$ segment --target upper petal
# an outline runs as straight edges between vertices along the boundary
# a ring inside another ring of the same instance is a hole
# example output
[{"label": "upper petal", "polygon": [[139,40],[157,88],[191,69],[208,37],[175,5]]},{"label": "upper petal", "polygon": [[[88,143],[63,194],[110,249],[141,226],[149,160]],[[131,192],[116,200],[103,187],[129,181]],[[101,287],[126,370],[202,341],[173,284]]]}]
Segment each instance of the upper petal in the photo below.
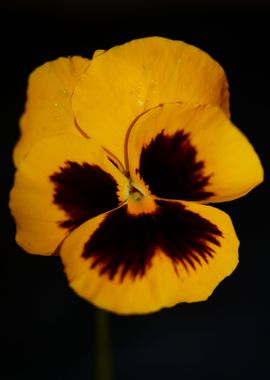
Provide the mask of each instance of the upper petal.
[{"label": "upper petal", "polygon": [[74,114],[72,110],[70,101],[74,88],[78,82],[83,72],[90,62],[90,60],[77,56],[66,58],[60,58],[44,64],[33,71],[29,78],[27,94],[27,100],[24,113],[20,120],[21,136],[14,150],[14,158],[15,164],[17,167],[34,144],[42,138],[65,133],[69,133],[80,135],[74,123]]},{"label": "upper petal", "polygon": [[229,114],[229,101],[228,86],[225,74],[220,65],[207,54],[195,47],[180,41],[175,41],[159,37],[150,37],[131,41],[123,45],[115,47],[96,57],[86,71],[75,90],[72,101],[77,121],[85,133],[98,139],[101,144],[113,152],[123,162],[123,151],[126,132],[133,120],[140,114],[151,107],[170,102],[183,101],[205,104],[210,103],[220,107]]},{"label": "upper petal", "polygon": [[150,192],[161,198],[214,202],[222,202],[242,196],[263,181],[263,170],[258,157],[252,146],[240,130],[235,127],[221,110],[217,107],[209,105],[204,106],[179,103],[181,104],[169,104],[157,107],[143,114],[136,122],[130,131],[128,142],[127,160],[132,180],[141,188],[144,193]]},{"label": "upper petal", "polygon": [[195,302],[207,299],[221,280],[230,274],[235,268],[238,262],[238,241],[229,217],[223,212],[212,207],[188,202],[183,202],[159,200],[155,212],[136,214],[130,214],[127,206],[123,206],[111,212],[99,216],[85,223],[71,233],[63,243],[60,252],[71,287],[81,296],[99,307],[121,314],[141,314],[156,311],[162,308],[172,306],[180,302]]},{"label": "upper petal", "polygon": [[63,239],[70,231],[90,218],[116,207],[125,199],[128,186],[128,181],[107,157],[102,148],[95,144],[92,140],[70,135],[62,135],[44,139],[35,145],[20,165],[15,177],[15,181],[10,198],[10,207],[16,222],[17,229],[16,240],[18,244],[28,252],[47,255],[51,255]]}]

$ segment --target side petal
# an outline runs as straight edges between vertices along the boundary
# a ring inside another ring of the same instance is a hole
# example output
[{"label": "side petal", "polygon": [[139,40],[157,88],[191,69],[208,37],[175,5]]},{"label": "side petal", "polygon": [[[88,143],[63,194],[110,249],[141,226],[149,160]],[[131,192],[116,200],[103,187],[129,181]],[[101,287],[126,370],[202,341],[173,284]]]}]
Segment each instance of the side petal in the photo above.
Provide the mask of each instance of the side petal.
[{"label": "side petal", "polygon": [[83,72],[89,64],[90,60],[77,56],[66,58],[59,58],[53,61],[48,62],[34,70],[29,78],[27,94],[27,100],[24,113],[20,120],[21,136],[14,150],[14,157],[15,165],[18,166],[34,144],[43,138],[64,133],[80,134],[74,123],[74,115],[71,106],[71,95]]},{"label": "side petal", "polygon": [[170,307],[181,302],[195,302],[205,300],[209,297],[217,285],[234,270],[238,262],[238,240],[236,236],[229,216],[223,212],[215,208],[190,202],[163,201],[156,200],[157,208],[155,213],[135,215],[129,214],[127,205],[88,221],[75,230],[66,238],[61,247],[60,255],[64,264],[67,277],[73,290],[85,299],[100,307],[119,314],[141,314],[153,312],[165,307]]},{"label": "side petal", "polygon": [[35,145],[21,164],[16,174],[14,186],[11,192],[10,201],[11,211],[15,219],[17,228],[16,241],[26,252],[47,255],[51,255],[67,234],[72,230],[90,218],[116,207],[124,200],[128,181],[107,157],[103,150],[91,140],[69,135],[63,135],[44,139]]},{"label": "side petal", "polygon": [[97,138],[102,146],[110,150],[123,162],[123,149],[127,130],[132,122],[139,114],[152,107],[165,103],[183,101],[204,104],[213,104],[220,107],[229,115],[229,99],[227,79],[221,66],[207,54],[195,47],[180,41],[175,41],[159,37],[150,37],[132,41],[113,48],[96,57],[86,71],[74,92],[73,101],[73,106],[78,124],[87,135]]},{"label": "side petal", "polygon": [[128,164],[132,180],[141,187],[143,192],[149,191],[159,197],[163,198],[210,202],[222,202],[237,198],[245,194],[263,181],[263,170],[259,159],[251,144],[239,129],[235,127],[221,110],[217,107],[209,105],[203,106],[180,103],[160,106],[147,112],[138,118],[130,132],[128,143]]}]

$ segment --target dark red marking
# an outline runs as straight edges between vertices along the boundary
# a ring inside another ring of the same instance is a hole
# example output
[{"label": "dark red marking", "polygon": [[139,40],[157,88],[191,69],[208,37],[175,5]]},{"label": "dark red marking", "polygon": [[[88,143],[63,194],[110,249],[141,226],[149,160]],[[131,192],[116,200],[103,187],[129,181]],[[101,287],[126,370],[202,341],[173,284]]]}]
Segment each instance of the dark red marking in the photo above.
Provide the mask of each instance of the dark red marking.
[{"label": "dark red marking", "polygon": [[214,193],[205,191],[205,187],[209,182],[210,176],[203,175],[204,162],[196,160],[196,149],[191,145],[188,134],[183,131],[179,131],[171,136],[166,136],[162,130],[147,146],[142,148],[139,167],[137,171],[149,187],[151,192],[157,196],[168,199],[191,200],[201,200],[209,198]]},{"label": "dark red marking", "polygon": [[221,231],[213,224],[199,215],[186,209],[185,206],[172,201],[160,201],[156,201],[158,207],[154,214],[146,214],[132,215],[127,212],[127,206],[124,206],[109,213],[89,240],[85,245],[82,257],[87,258],[92,257],[94,260],[91,268],[99,267],[100,275],[106,274],[112,280],[119,271],[122,281],[128,273],[133,278],[144,275],[146,271],[151,265],[152,259],[158,247],[172,260],[173,264],[182,262],[187,271],[190,267],[196,270],[196,263],[200,265],[202,261],[207,262],[209,257],[213,256],[214,252],[209,243],[220,246],[220,242],[218,238],[222,236]]},{"label": "dark red marking", "polygon": [[117,184],[114,178],[99,167],[95,165],[91,165],[87,163],[79,164],[75,162],[67,161],[63,167],[60,167],[59,171],[50,176],[50,180],[54,183],[55,188],[54,197],[54,203],[67,213],[67,220],[60,222],[60,226],[65,228],[72,229],[78,226],[87,220],[104,212],[111,210],[119,205],[119,201],[117,195]]}]

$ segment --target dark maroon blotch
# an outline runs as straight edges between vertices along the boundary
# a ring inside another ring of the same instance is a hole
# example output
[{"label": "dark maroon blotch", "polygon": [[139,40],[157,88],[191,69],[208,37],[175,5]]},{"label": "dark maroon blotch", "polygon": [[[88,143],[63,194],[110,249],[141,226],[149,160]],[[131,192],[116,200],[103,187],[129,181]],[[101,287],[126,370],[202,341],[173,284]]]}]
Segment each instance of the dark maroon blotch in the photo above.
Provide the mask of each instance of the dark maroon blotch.
[{"label": "dark maroon blotch", "polygon": [[118,272],[122,281],[128,273],[133,279],[139,276],[143,276],[151,264],[152,259],[158,247],[171,259],[174,265],[181,262],[188,271],[191,267],[196,271],[196,263],[201,264],[202,260],[207,262],[209,257],[213,256],[214,252],[209,243],[220,246],[219,237],[223,236],[221,231],[213,224],[199,215],[188,210],[184,206],[172,201],[166,201],[158,200],[156,203],[158,207],[153,214],[146,214],[132,215],[128,213],[126,205],[109,213],[89,240],[85,245],[82,257],[87,258],[93,258],[92,268],[99,267],[100,275],[106,274],[112,280]]},{"label": "dark maroon blotch", "polygon": [[139,167],[137,171],[149,187],[152,193],[162,198],[186,200],[194,200],[196,201],[206,199],[214,194],[205,190],[206,185],[208,185],[210,177],[203,174],[204,162],[196,159],[197,152],[190,142],[189,134],[181,130],[171,136],[165,135],[163,131],[156,136],[147,146],[143,147],[140,158]]},{"label": "dark maroon blotch", "polygon": [[50,180],[54,183],[55,190],[54,195],[54,203],[67,213],[67,219],[59,223],[61,227],[71,229],[75,228],[87,220],[104,212],[111,210],[119,205],[119,201],[117,195],[117,184],[114,178],[96,165],[91,165],[87,163],[78,164],[77,162],[67,161],[63,167],[60,167],[59,171],[50,176]]}]

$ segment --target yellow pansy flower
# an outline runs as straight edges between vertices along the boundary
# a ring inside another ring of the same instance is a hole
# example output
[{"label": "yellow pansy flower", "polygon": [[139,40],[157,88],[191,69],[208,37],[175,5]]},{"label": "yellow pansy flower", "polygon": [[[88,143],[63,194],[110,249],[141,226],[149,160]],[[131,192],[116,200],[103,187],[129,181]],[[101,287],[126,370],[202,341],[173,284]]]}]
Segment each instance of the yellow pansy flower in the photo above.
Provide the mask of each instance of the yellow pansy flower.
[{"label": "yellow pansy flower", "polygon": [[219,283],[234,270],[238,262],[238,240],[229,216],[223,211],[205,204],[232,200],[245,194],[263,181],[263,170],[256,153],[246,138],[229,120],[229,97],[226,77],[221,66],[204,52],[183,42],[157,37],[150,37],[132,41],[105,51],[98,51],[91,60],[76,57],[59,59],[39,67],[30,76],[26,108],[21,120],[21,137],[14,150],[14,159],[17,169],[10,205],[17,227],[16,241],[29,253],[47,255],[59,252],[71,287],[83,298],[102,308],[121,314],[148,313],[183,302],[193,302],[207,299]]}]

